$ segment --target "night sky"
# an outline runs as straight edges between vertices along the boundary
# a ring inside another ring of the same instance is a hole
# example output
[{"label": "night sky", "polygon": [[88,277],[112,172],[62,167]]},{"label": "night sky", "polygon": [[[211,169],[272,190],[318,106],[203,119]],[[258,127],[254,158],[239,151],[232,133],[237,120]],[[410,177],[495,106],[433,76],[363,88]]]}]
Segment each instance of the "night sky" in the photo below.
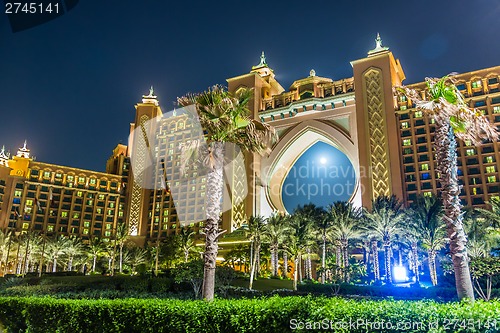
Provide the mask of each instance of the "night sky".
[{"label": "night sky", "polygon": [[313,67],[319,76],[337,79],[353,76],[349,61],[365,57],[366,52],[374,47],[376,33],[380,32],[384,43],[401,62],[409,83],[421,81],[426,76],[440,76],[453,71],[464,72],[500,64],[500,44],[498,40],[500,3],[492,0],[463,1],[348,1],[288,1],[284,2],[242,1],[96,1],[82,0],[73,10],[50,22],[21,32],[13,33],[3,9],[0,16],[0,143],[13,152],[27,139],[29,148],[39,161],[104,171],[106,160],[117,143],[126,143],[129,125],[134,119],[134,106],[153,84],[164,111],[171,109],[176,97],[189,92],[197,92],[217,83],[224,84],[226,78],[246,73],[258,62],[261,51],[265,50],[268,64],[275,70],[277,80],[287,89],[295,79],[306,77]]}]

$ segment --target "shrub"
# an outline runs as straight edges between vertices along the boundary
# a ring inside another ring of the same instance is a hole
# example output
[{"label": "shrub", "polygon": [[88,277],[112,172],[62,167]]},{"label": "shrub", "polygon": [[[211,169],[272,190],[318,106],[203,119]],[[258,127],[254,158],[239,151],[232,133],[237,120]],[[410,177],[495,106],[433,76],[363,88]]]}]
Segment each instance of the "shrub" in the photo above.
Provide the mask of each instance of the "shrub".
[{"label": "shrub", "polygon": [[[497,332],[500,328],[500,302],[450,303],[437,303],[433,301],[351,300],[338,298],[310,297],[274,297],[263,299],[216,300],[212,302],[150,299],[98,300],[59,300],[51,298],[0,298],[0,320],[9,332],[130,332],[187,332],[196,333],[225,332],[290,332],[290,328],[297,328],[301,331],[311,331],[307,328],[326,328],[318,325],[327,325],[337,332]],[[384,323],[383,328],[379,330],[380,324]],[[371,327],[367,325],[379,325]]]}]

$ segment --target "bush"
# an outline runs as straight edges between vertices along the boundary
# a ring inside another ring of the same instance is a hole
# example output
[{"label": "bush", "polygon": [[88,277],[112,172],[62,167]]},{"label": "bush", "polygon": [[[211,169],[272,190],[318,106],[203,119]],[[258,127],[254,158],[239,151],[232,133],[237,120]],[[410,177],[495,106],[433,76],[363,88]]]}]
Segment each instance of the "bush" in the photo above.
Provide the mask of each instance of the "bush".
[{"label": "bush", "polygon": [[[301,331],[308,331],[313,328],[333,327],[335,332],[427,332],[497,332],[500,328],[500,302],[450,303],[437,303],[433,301],[351,300],[338,298],[308,297],[298,297],[275,297],[264,299],[216,300],[212,302],[150,299],[100,300],[59,300],[51,298],[0,298],[0,320],[9,332],[116,332],[201,332],[205,333],[216,332],[288,332],[293,328],[297,328]],[[371,327],[366,325],[380,325]]]}]

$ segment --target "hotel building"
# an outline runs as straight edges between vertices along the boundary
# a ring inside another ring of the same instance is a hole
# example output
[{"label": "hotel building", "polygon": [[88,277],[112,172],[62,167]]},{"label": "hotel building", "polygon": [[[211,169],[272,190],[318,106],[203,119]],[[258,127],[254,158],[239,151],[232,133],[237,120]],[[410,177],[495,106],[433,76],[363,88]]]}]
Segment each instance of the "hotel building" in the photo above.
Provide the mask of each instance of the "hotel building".
[{"label": "hotel building", "polygon": [[[296,80],[287,90],[278,82],[264,55],[248,73],[227,79],[228,91],[235,92],[242,88],[253,88],[254,97],[250,104],[251,116],[275,127],[279,137],[270,155],[263,157],[250,153],[226,169],[226,182],[231,190],[223,196],[228,209],[223,213],[222,227],[230,232],[238,229],[250,215],[268,215],[275,211],[287,212],[286,197],[283,187],[298,159],[318,142],[329,145],[345,156],[354,175],[355,181],[347,196],[356,205],[370,206],[371,200],[380,195],[395,195],[408,204],[419,194],[426,195],[439,192],[433,148],[434,125],[432,120],[413,108],[411,101],[394,96],[392,87],[402,85],[405,78],[403,67],[377,36],[375,49],[369,51],[366,57],[351,62],[353,77],[333,79],[320,76],[312,69],[307,77]],[[194,126],[185,114],[172,112],[164,114],[154,93],[150,91],[135,108],[128,146],[118,145],[106,165],[106,173],[78,169],[33,161],[25,144],[12,159],[3,149],[0,155],[0,229],[76,235],[87,238],[93,235],[110,239],[118,223],[127,222],[131,234],[138,243],[157,240],[177,232],[185,223],[197,229],[203,225],[205,202],[205,175],[195,164],[181,172],[182,161],[178,149],[180,144],[197,138]],[[500,188],[498,171],[500,159],[498,142],[485,142],[478,147],[458,141],[460,180],[463,185],[461,199],[465,206],[484,206],[491,197],[499,195]],[[499,84],[500,66],[457,75],[457,84],[471,107],[479,108],[495,125],[500,125],[500,97]],[[408,86],[422,91],[426,84],[422,82]],[[331,195],[331,203],[339,199]]]}]

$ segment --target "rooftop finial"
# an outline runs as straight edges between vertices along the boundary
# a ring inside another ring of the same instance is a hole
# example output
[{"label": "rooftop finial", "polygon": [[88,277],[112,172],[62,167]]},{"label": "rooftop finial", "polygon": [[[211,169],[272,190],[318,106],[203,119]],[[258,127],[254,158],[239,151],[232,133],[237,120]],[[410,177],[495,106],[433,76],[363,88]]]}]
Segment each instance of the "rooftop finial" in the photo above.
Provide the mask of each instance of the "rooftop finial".
[{"label": "rooftop finial", "polygon": [[5,150],[5,146],[2,146],[2,148],[0,152],[0,166],[4,166],[8,167],[9,159],[9,155],[11,155],[7,153],[6,155]]},{"label": "rooftop finial", "polygon": [[16,156],[19,157],[26,158],[30,158],[30,151],[27,147],[27,140],[25,140],[24,143],[23,147],[18,149],[17,154]]},{"label": "rooftop finial", "polygon": [[266,64],[266,59],[264,51],[262,51],[260,58],[260,63],[258,65],[254,66],[252,66],[252,70],[255,69],[257,69],[263,67],[268,67],[267,62]]},{"label": "rooftop finial", "polygon": [[147,95],[143,95],[142,98],[142,102],[145,103],[155,104],[157,107],[159,104],[157,98],[154,93],[154,89],[152,85],[151,86],[149,90],[149,94]]},{"label": "rooftop finial", "polygon": [[24,141],[23,150],[27,150],[27,140]]},{"label": "rooftop finial", "polygon": [[149,92],[149,96],[154,96],[154,91],[153,86],[151,86]]},{"label": "rooftop finial", "polygon": [[382,40],[379,33],[377,33],[377,36],[375,40],[376,41],[376,45],[375,49],[369,51],[368,54],[369,56],[376,53],[388,50],[390,48],[382,46]]}]

